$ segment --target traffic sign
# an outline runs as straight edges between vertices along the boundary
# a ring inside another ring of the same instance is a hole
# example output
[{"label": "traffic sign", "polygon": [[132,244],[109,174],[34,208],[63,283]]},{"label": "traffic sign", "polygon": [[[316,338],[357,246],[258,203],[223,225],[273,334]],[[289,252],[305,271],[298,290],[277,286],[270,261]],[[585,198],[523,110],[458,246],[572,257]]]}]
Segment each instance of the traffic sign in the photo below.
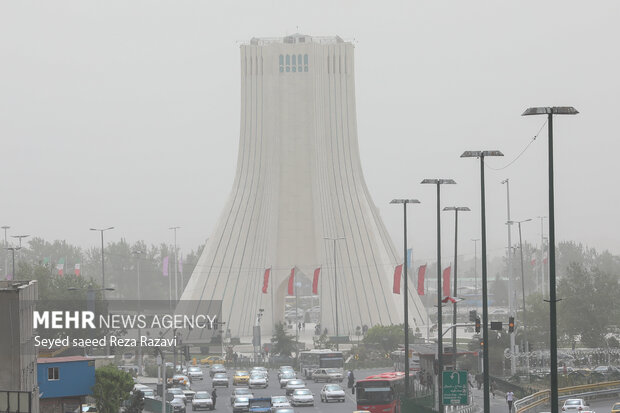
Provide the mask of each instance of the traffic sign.
[{"label": "traffic sign", "polygon": [[442,401],[443,405],[468,405],[468,375],[467,371],[442,371],[442,378],[443,387],[442,396]]}]

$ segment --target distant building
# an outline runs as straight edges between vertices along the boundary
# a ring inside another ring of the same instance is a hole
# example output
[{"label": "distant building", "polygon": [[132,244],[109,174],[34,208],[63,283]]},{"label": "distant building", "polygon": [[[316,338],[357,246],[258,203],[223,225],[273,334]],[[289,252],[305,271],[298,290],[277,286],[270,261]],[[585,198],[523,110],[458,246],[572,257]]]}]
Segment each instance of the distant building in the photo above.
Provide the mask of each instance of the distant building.
[{"label": "distant building", "polygon": [[79,410],[86,396],[92,395],[92,388],[95,383],[95,359],[79,356],[69,356],[71,357],[39,358],[37,362],[37,369],[40,392],[40,413],[70,413]]},{"label": "distant building", "polygon": [[38,288],[36,279],[31,281],[0,281],[0,391],[15,391],[32,392],[31,403],[31,411],[38,412],[38,393],[36,367],[36,352],[34,344],[33,313],[38,295]]}]

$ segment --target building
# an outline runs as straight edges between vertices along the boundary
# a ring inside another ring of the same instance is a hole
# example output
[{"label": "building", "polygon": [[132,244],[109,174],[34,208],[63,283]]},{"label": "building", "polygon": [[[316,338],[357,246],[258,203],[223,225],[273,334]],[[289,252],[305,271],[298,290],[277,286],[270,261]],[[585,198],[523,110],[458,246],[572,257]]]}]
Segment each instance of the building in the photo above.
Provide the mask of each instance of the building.
[{"label": "building", "polygon": [[37,371],[40,393],[40,413],[69,413],[80,411],[80,407],[87,395],[92,395],[92,388],[95,384],[95,359],[81,356],[71,356],[69,357],[41,358],[37,359]]},{"label": "building", "polygon": [[34,344],[33,313],[38,295],[37,280],[30,281],[0,281],[0,338],[0,391],[12,391],[31,392],[30,400],[32,412],[38,411],[38,393],[36,367],[36,350]]},{"label": "building", "polygon": [[[295,34],[282,38],[255,38],[241,47],[241,131],[236,174],[232,190],[215,230],[205,248],[182,296],[182,300],[222,300],[222,315],[233,336],[250,336],[260,308],[264,309],[262,334],[270,334],[274,323],[284,319],[285,299],[289,291],[289,279],[293,268],[311,278],[319,267],[318,292],[320,298],[321,326],[334,336],[338,325],[340,335],[354,335],[357,326],[387,325],[403,323],[402,295],[392,293],[394,268],[404,260],[390,238],[365,183],[358,148],[354,71],[354,45],[337,37],[317,37]],[[426,312],[415,290],[410,289],[410,326],[424,325]],[[335,241],[324,238],[345,237]]]}]

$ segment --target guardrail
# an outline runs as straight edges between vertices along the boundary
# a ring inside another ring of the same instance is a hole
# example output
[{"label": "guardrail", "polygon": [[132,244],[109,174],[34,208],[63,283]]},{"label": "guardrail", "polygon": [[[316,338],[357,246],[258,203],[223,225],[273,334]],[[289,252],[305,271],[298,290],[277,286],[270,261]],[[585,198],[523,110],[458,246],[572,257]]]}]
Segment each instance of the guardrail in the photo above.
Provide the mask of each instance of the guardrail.
[{"label": "guardrail", "polygon": [[[582,385],[569,387],[558,389],[559,400],[566,399],[572,397],[578,397],[586,399],[590,399],[608,395],[620,393],[620,381],[615,381],[611,382],[604,382],[593,384]],[[515,401],[515,409],[516,413],[524,413],[541,405],[549,403],[550,395],[550,390],[544,390]]]}]

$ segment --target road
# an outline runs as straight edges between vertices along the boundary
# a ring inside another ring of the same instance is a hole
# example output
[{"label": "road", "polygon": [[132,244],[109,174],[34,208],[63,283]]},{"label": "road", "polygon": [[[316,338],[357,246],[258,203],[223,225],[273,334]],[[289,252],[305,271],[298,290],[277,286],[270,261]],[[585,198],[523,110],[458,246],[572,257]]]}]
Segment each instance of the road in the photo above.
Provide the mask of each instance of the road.
[{"label": "road", "polygon": [[[346,412],[351,412],[356,410],[355,396],[351,394],[351,390],[346,388],[346,379],[341,384],[345,390],[346,398],[344,403],[335,402],[331,403],[322,403],[320,400],[320,391],[325,383],[315,383],[311,381],[306,381],[307,387],[315,394],[315,405],[312,407],[294,407],[295,411],[300,413],[309,412],[323,412],[327,413]],[[232,407],[230,403],[230,397],[233,389],[232,380],[233,370],[229,370],[230,385],[228,388],[222,387],[217,387],[217,398],[215,411],[220,412],[232,413]],[[269,397],[277,395],[285,395],[284,389],[280,389],[277,374],[277,370],[269,370],[269,385],[267,389],[253,389],[255,397]],[[191,386],[193,391],[212,391],[211,380],[208,367],[203,367],[203,373],[204,379],[194,381]],[[357,378],[363,378],[373,374],[384,372],[389,370],[387,367],[382,369],[362,370],[353,372]],[[191,404],[187,403],[187,412],[192,412]]]}]

